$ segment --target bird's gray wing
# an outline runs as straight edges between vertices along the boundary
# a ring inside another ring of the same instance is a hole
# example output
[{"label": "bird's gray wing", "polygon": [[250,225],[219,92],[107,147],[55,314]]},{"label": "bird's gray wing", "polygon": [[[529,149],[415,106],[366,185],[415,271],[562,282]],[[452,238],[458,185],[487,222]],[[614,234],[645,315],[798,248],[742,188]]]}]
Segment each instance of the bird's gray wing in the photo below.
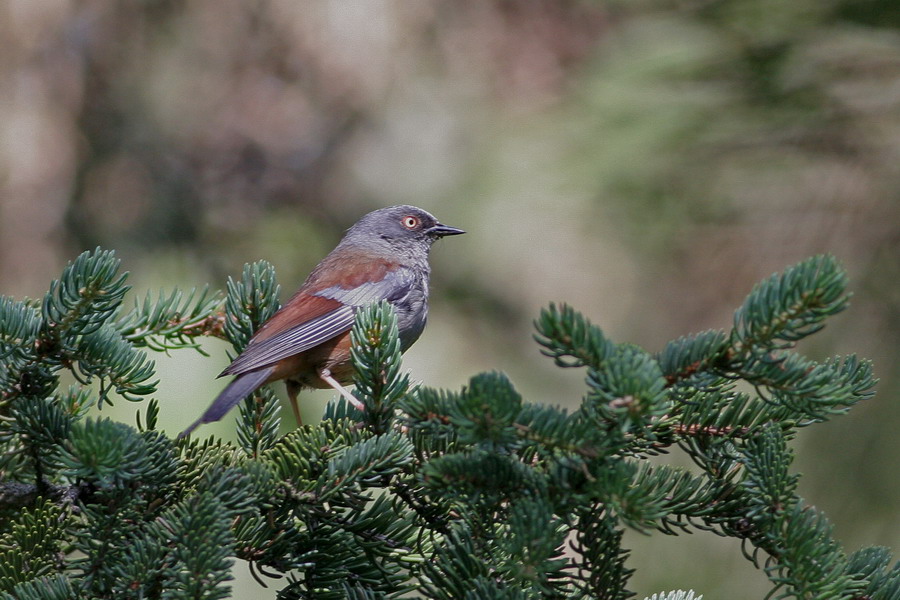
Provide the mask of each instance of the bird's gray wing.
[{"label": "bird's gray wing", "polygon": [[[331,286],[309,294],[297,295],[271,319],[274,327],[279,327],[280,322],[301,321],[295,325],[287,327],[268,337],[259,336],[254,338],[241,354],[223,371],[222,375],[239,374],[269,366],[283,359],[307,350],[349,331],[354,323],[356,308],[384,299],[392,301],[407,295],[415,282],[410,269],[401,268],[388,272],[380,281],[363,283],[351,289],[345,289],[339,286]],[[302,320],[308,314],[316,314],[313,318]],[[265,326],[259,333],[265,334]]]}]

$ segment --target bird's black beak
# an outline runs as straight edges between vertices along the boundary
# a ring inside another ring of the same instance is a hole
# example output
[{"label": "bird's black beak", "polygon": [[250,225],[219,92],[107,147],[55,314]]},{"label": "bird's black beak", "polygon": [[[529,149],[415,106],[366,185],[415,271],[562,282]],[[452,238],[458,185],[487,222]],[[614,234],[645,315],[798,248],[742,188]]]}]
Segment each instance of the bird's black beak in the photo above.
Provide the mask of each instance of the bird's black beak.
[{"label": "bird's black beak", "polygon": [[464,234],[464,230],[438,223],[427,230],[428,234],[438,238],[446,236]]}]

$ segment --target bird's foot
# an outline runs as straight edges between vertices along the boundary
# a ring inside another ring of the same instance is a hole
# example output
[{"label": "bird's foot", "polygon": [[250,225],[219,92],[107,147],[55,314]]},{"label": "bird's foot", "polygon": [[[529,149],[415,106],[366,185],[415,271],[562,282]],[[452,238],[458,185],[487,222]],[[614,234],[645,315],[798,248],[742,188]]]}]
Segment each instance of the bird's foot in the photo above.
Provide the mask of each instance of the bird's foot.
[{"label": "bird's foot", "polygon": [[360,411],[364,411],[364,404],[361,402],[336,380],[333,378],[329,369],[324,368],[318,371],[318,376],[342,396],[352,405]]}]

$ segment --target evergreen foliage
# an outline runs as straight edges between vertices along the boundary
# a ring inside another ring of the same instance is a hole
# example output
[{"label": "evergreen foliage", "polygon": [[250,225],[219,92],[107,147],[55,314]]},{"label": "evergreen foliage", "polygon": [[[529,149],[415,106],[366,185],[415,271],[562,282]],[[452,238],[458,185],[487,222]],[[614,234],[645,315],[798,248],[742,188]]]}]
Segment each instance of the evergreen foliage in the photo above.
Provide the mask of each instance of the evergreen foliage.
[{"label": "evergreen foliage", "polygon": [[[276,281],[274,267],[266,261],[258,261],[244,266],[241,281],[228,278],[222,333],[238,352],[243,349],[255,331],[280,308],[278,299],[280,288]],[[263,387],[240,404],[240,418],[237,432],[239,445],[249,454],[256,457],[264,450],[275,445],[280,425],[280,406],[271,389]]]},{"label": "evergreen foliage", "polygon": [[[136,402],[155,392],[154,365],[144,352],[198,349],[197,336],[224,336],[238,351],[278,306],[275,273],[267,262],[248,265],[239,281],[230,280],[224,301],[208,291],[149,295],[120,317],[127,286],[112,252],[97,250],[80,255],[51,286],[41,305],[0,298],[0,598],[227,598],[234,560],[246,560],[262,582],[278,585],[282,599],[627,599],[633,569],[621,540],[627,528],[670,535],[703,531],[731,538],[772,582],[772,598],[900,599],[900,570],[887,549],[873,546],[847,556],[832,536],[827,518],[798,496],[790,440],[797,429],[837,416],[873,394],[871,363],[852,356],[816,362],[795,352],[796,342],[822,328],[826,318],[847,307],[846,276],[833,257],[813,257],[757,285],[736,313],[732,332],[707,331],[674,340],[658,354],[612,341],[571,306],[550,304],[536,319],[537,341],[559,367],[585,369],[585,393],[576,411],[526,401],[502,373],[479,373],[459,392],[412,385],[402,369],[395,314],[386,302],[359,310],[353,331],[356,395],[367,408],[362,414],[340,398],[329,405],[321,422],[279,436],[279,405],[270,390],[262,389],[241,406],[236,445],[211,438],[174,440],[156,430],[157,416],[167,403],[150,400],[137,428],[89,415],[89,409],[120,397]],[[646,460],[679,448],[698,466],[685,469]],[[68,369],[79,384],[62,391],[58,373]],[[690,599],[694,594],[677,591],[651,598]]]}]

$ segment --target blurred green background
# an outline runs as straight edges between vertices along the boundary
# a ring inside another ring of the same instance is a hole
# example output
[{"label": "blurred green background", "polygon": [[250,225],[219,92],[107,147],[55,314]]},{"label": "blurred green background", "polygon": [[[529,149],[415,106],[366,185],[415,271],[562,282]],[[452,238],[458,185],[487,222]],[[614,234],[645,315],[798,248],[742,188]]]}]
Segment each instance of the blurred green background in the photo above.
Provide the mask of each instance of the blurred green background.
[{"label": "blurred green background", "polygon": [[[205,285],[220,288],[249,261],[265,258],[276,265],[285,298],[361,214],[387,204],[414,203],[470,233],[435,247],[430,327],[404,361],[415,380],[456,389],[478,370],[505,370],[529,400],[574,406],[580,400],[583,373],[556,370],[531,341],[531,321],[550,300],[571,302],[618,341],[632,341],[654,351],[675,336],[705,328],[729,327],[732,312],[756,281],[814,253],[832,252],[849,268],[853,306],[802,347],[813,358],[854,352],[873,359],[881,382],[877,398],[840,419],[805,430],[795,443],[803,497],[827,512],[848,552],[873,543],[900,549],[898,358],[900,313],[900,4],[887,0],[641,0],[600,2],[553,0],[259,0],[119,0],[3,0],[0,17],[0,294],[40,297],[68,259],[95,245],[116,249],[138,290]],[[692,587],[706,597],[761,597],[770,587],[733,542],[710,535],[643,537],[628,537],[639,598],[664,589]],[[198,415],[223,384],[213,377],[226,364],[225,345],[210,343],[211,360],[186,352],[158,358],[163,428],[173,434]],[[313,420],[330,395],[317,392],[304,406]],[[261,597],[253,581],[237,583],[234,597]],[[121,400],[114,413],[130,423],[137,407]]]}]

